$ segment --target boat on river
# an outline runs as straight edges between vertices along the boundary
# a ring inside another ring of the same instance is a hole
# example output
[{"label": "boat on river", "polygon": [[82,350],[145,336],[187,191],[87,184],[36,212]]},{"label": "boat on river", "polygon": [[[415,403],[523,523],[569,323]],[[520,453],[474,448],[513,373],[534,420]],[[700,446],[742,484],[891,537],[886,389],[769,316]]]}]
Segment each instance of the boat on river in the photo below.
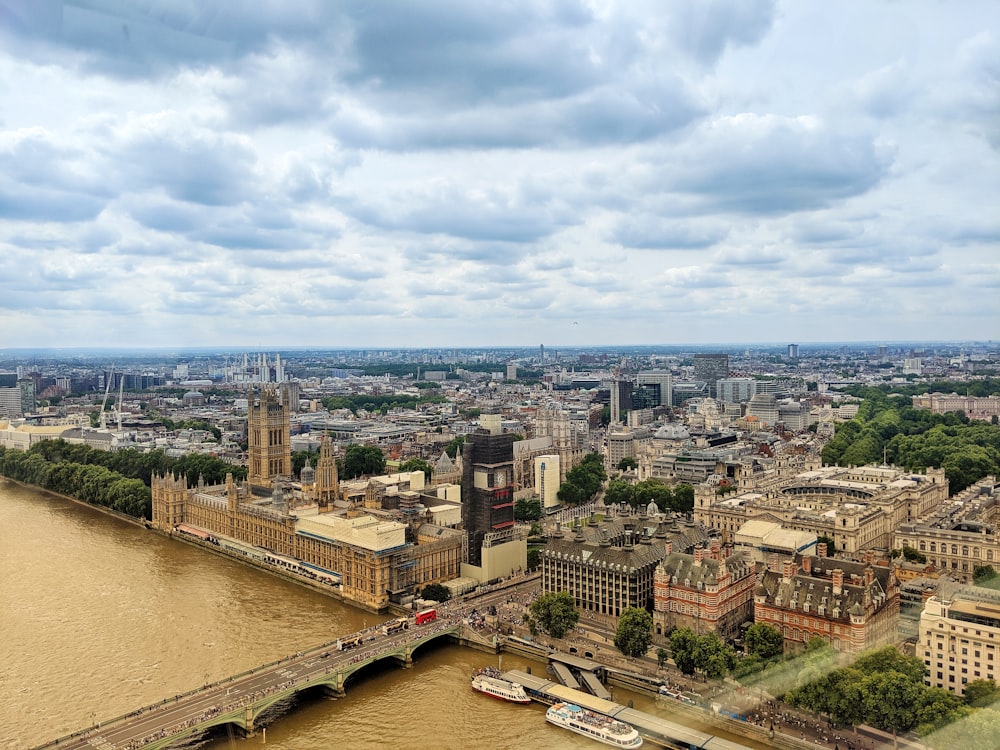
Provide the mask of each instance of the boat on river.
[{"label": "boat on river", "polygon": [[553,705],[546,712],[546,721],[611,746],[622,748],[639,748],[644,742],[636,729],[627,723],[583,708],[574,704],[561,702]]},{"label": "boat on river", "polygon": [[516,683],[503,679],[499,669],[492,667],[486,667],[473,674],[471,686],[476,691],[504,701],[521,704],[527,704],[531,702],[523,687]]}]

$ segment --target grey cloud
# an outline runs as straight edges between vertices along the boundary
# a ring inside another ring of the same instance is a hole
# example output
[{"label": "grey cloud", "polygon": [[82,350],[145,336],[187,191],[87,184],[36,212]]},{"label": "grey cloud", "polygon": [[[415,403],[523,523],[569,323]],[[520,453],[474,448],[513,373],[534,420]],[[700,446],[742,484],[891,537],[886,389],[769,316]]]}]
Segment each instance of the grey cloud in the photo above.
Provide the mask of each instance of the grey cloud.
[{"label": "grey cloud", "polygon": [[907,77],[907,66],[905,60],[898,60],[892,64],[868,72],[852,86],[852,93],[862,110],[875,117],[883,118],[897,115],[909,107],[915,99],[917,85]]},{"label": "grey cloud", "polygon": [[708,248],[723,240],[728,234],[728,229],[721,224],[705,225],[690,221],[667,220],[660,217],[647,215],[624,217],[618,222],[611,235],[612,240],[626,247],[641,249],[678,249],[682,250]]},{"label": "grey cloud", "polygon": [[184,127],[183,123],[157,118],[129,123],[120,133],[118,142],[112,141],[104,147],[104,157],[117,171],[123,189],[162,189],[171,199],[212,206],[237,204],[255,195],[256,179],[253,170],[257,155],[246,142],[230,134],[221,134],[201,128]]},{"label": "grey cloud", "polygon": [[877,151],[871,139],[860,136],[846,136],[831,132],[815,120],[741,115],[718,121],[698,134],[692,149],[685,151],[674,171],[669,163],[663,165],[663,188],[700,197],[703,210],[766,214],[780,214],[824,207],[836,201],[865,193],[879,183],[887,173],[890,161],[887,155]]},{"label": "grey cloud", "polygon": [[759,41],[770,28],[775,16],[775,3],[771,0],[702,0],[694,3],[677,3],[672,5],[669,20],[670,33],[674,42],[696,59],[705,64],[712,64],[721,56],[727,47],[750,45]]},{"label": "grey cloud", "polygon": [[532,242],[553,233],[570,221],[564,211],[553,206],[525,205],[516,197],[496,192],[486,195],[461,190],[454,186],[447,186],[432,193],[395,196],[396,200],[387,205],[375,205],[356,198],[341,203],[340,207],[356,219],[372,226],[399,231],[446,235],[473,240],[492,242]]},{"label": "grey cloud", "polygon": [[0,217],[9,220],[18,220],[46,222],[75,222],[93,219],[101,212],[106,204],[105,199],[89,194],[55,190],[15,184],[0,176]]}]

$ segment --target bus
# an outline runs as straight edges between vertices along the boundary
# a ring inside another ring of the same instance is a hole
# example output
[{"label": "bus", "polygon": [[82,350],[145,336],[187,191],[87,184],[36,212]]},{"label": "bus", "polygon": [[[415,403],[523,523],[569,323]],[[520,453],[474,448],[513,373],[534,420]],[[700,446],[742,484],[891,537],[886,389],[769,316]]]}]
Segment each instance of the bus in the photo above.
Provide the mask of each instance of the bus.
[{"label": "bus", "polygon": [[415,618],[415,625],[421,625],[433,621],[437,619],[436,609],[432,608],[422,610],[416,613]]},{"label": "bus", "polygon": [[363,644],[363,637],[359,635],[338,639],[337,644],[337,649],[341,651],[359,647]]},{"label": "bus", "polygon": [[409,624],[407,618],[401,618],[384,623],[382,627],[382,633],[385,635],[389,635],[401,632],[402,631],[408,629]]}]

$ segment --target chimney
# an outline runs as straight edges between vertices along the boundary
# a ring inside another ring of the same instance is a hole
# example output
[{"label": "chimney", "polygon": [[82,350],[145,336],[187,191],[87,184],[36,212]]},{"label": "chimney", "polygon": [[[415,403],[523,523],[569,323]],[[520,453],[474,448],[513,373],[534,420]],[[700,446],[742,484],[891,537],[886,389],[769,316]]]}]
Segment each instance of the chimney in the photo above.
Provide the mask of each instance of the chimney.
[{"label": "chimney", "polygon": [[719,560],[721,556],[720,553],[721,546],[718,538],[713,538],[710,543],[710,549],[711,553],[710,557],[715,560]]},{"label": "chimney", "polygon": [[797,567],[794,560],[790,559],[783,562],[782,570],[783,580],[790,581],[795,572]]},{"label": "chimney", "polygon": [[842,569],[838,568],[832,572],[833,594],[836,595],[841,595],[843,590],[843,586],[844,574]]},{"label": "chimney", "polygon": [[869,566],[865,568],[864,572],[864,576],[865,586],[869,588],[872,586],[874,578],[874,572],[873,568]]},{"label": "chimney", "polygon": [[874,563],[875,555],[873,550],[866,550],[864,554],[864,560],[866,564],[870,566]]},{"label": "chimney", "polygon": [[669,556],[672,552],[673,548],[673,544],[672,540],[668,540],[665,544],[665,556]]},{"label": "chimney", "polygon": [[824,559],[827,555],[827,546],[825,542],[818,542],[816,549],[816,556]]},{"label": "chimney", "polygon": [[704,559],[705,554],[705,550],[703,546],[699,544],[694,551],[694,566],[701,566]]},{"label": "chimney", "polygon": [[805,575],[811,575],[811,556],[804,556],[801,561],[802,569]]}]

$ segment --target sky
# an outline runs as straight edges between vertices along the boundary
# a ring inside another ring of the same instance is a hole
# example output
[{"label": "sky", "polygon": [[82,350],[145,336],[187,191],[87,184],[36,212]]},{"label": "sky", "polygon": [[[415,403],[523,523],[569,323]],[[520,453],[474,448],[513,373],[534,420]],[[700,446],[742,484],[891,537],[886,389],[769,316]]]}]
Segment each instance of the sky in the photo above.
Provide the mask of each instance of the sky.
[{"label": "sky", "polygon": [[270,0],[0,0],[0,348],[102,346],[397,347],[967,340],[1000,339],[1000,2],[768,0],[414,2]]}]

